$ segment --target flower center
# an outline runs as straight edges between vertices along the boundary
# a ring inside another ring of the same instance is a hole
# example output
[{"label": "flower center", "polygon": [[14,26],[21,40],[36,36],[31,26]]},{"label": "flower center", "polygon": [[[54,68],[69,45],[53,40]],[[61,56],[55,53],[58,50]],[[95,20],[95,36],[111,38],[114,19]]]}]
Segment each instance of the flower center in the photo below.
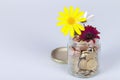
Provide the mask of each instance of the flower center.
[{"label": "flower center", "polygon": [[93,39],[94,38],[94,34],[90,33],[89,32],[86,36],[87,39]]},{"label": "flower center", "polygon": [[69,18],[68,19],[68,23],[71,25],[75,23],[75,19],[71,17]]}]

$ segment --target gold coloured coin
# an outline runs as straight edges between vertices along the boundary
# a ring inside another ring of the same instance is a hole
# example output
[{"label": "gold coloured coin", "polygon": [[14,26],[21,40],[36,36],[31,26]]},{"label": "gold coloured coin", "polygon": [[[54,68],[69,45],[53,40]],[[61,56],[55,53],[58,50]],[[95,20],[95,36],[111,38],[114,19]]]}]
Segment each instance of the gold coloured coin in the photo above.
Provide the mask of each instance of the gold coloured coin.
[{"label": "gold coloured coin", "polygon": [[97,63],[96,59],[90,59],[87,63],[87,69],[90,70],[95,70],[97,67]]},{"label": "gold coloured coin", "polygon": [[86,57],[86,60],[95,59],[97,55],[95,52],[91,52],[93,53],[89,53]]},{"label": "gold coloured coin", "polygon": [[83,59],[84,60],[81,60],[79,65],[80,69],[86,69],[87,65],[87,61]]}]

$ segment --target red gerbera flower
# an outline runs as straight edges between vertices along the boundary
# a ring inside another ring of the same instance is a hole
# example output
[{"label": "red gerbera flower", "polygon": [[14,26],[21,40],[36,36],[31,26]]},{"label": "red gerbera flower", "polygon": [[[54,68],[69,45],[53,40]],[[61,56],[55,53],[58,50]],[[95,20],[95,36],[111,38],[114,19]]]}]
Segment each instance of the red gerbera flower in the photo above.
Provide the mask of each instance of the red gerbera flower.
[{"label": "red gerbera flower", "polygon": [[94,38],[95,40],[95,38],[99,39],[101,38],[97,35],[101,33],[97,31],[95,27],[88,25],[86,26],[85,27],[85,31],[82,31],[82,35],[81,33],[80,38],[81,40],[89,42],[91,40],[93,40],[95,42]]}]

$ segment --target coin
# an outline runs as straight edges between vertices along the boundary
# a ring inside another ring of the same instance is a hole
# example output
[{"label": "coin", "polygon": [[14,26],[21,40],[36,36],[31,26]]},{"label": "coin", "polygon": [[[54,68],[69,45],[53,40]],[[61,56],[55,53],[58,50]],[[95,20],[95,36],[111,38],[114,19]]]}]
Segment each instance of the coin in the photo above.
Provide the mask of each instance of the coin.
[{"label": "coin", "polygon": [[82,41],[82,39],[79,43],[79,45],[88,45],[86,41]]},{"label": "coin", "polygon": [[79,70],[78,64],[79,62],[79,57],[74,57],[76,56],[72,57],[73,61],[73,68],[74,72],[78,72]]},{"label": "coin", "polygon": [[90,70],[95,70],[97,67],[97,63],[96,59],[90,59],[87,63],[87,69]]},{"label": "coin", "polygon": [[87,67],[87,61],[83,59],[81,60],[79,65],[80,69],[86,69]]},{"label": "coin", "polygon": [[86,58],[87,54],[88,56],[88,51],[83,51],[80,57],[82,58]]},{"label": "coin", "polygon": [[91,52],[93,53],[89,53],[86,57],[86,60],[88,60],[96,58],[96,56],[97,56],[95,52]]}]

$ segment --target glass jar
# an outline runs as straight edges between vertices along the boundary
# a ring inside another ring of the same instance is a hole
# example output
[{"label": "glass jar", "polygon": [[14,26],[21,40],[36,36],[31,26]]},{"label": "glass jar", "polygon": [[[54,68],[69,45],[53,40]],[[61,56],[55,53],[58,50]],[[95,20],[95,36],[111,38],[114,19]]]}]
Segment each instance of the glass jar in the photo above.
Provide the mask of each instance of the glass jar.
[{"label": "glass jar", "polygon": [[90,40],[89,42],[81,40],[78,41],[77,38],[73,39],[75,38],[71,39],[70,38],[68,45],[68,60],[69,72],[73,75],[77,77],[84,77],[82,78],[90,77],[94,75],[98,72],[98,63],[99,65],[98,60],[98,55],[100,47],[99,43],[99,39]]}]

